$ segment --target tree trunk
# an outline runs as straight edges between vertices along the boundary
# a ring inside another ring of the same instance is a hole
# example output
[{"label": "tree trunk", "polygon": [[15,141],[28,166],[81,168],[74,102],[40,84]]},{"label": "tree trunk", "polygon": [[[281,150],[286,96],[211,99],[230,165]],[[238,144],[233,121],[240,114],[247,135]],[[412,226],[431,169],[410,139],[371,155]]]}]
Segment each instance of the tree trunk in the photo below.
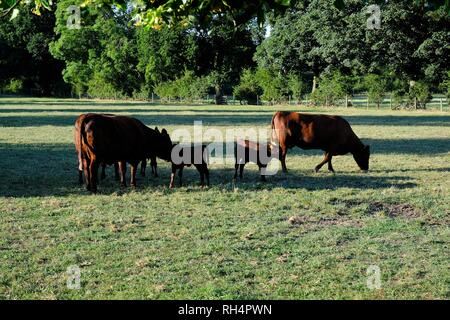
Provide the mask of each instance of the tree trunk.
[{"label": "tree trunk", "polygon": [[317,76],[314,75],[313,78],[313,82],[311,94],[312,92],[313,94],[316,89],[317,87],[317,80],[318,80]]},{"label": "tree trunk", "polygon": [[215,104],[218,105],[222,104],[223,103],[222,98],[222,88],[218,83],[215,87]]}]

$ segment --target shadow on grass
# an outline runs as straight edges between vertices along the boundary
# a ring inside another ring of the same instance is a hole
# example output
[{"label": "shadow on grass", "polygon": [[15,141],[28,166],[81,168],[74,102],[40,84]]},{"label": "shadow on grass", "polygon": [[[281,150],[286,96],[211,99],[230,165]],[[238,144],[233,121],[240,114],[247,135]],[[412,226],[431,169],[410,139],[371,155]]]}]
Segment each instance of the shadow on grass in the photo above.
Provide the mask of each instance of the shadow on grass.
[{"label": "shadow on grass", "polygon": [[[88,194],[84,187],[78,185],[77,157],[72,145],[44,144],[26,145],[0,144],[0,163],[3,178],[0,187],[0,196],[7,197],[54,196],[84,195]],[[372,176],[368,174],[357,174],[315,175],[310,172],[292,172],[286,176],[279,174],[268,178],[268,182],[264,183],[259,182],[259,176],[255,170],[255,168],[246,168],[244,181],[238,181],[237,186],[244,190],[251,190],[281,188],[292,189],[323,190],[335,189],[344,187],[362,189],[380,189],[394,187],[401,189],[416,187],[409,176]],[[169,166],[160,164],[159,169],[160,178],[153,178],[148,170],[147,177],[138,177],[138,192],[145,192],[149,187],[153,190],[167,189],[170,175]],[[232,178],[235,170],[231,164],[228,169],[210,167],[211,184],[212,188],[233,189]],[[109,168],[107,172],[107,179],[101,182],[99,188],[99,194],[117,194],[131,192],[132,188],[120,189],[118,182],[113,179],[113,169]],[[203,191],[196,187],[199,182],[199,173],[192,167],[186,168],[183,179],[184,185],[193,191]]]}]

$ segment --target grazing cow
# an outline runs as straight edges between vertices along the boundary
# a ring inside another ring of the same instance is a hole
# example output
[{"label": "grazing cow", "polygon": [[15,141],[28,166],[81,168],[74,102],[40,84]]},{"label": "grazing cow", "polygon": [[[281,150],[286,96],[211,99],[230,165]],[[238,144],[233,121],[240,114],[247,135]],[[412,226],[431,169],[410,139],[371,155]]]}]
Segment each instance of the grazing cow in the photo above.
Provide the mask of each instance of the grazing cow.
[{"label": "grazing cow", "polygon": [[369,170],[370,146],[363,144],[353,131],[348,122],[341,117],[337,116],[298,113],[294,112],[276,112],[272,119],[272,141],[278,141],[283,172],[287,171],[285,162],[287,150],[295,146],[305,149],[320,149],[325,151],[325,156],[322,162],[314,168],[317,173],[325,163],[328,163],[328,170],[334,172],[331,161],[333,156],[352,153],[354,159],[361,170]]},{"label": "grazing cow", "polygon": [[205,185],[205,176],[206,178],[206,185],[209,186],[209,172],[207,162],[208,162],[207,153],[207,145],[193,144],[187,145],[177,144],[173,144],[172,155],[172,165],[170,181],[169,188],[173,188],[176,172],[178,169],[179,182],[180,188],[182,185],[182,176],[184,167],[194,165],[198,171],[200,175],[200,184],[203,188]]},{"label": "grazing cow", "polygon": [[79,135],[75,137],[75,143],[78,151],[78,157],[80,164],[79,169],[84,171],[87,187],[87,189],[95,193],[97,189],[97,177],[99,165],[103,163],[110,165],[116,163],[119,165],[120,180],[122,186],[126,186],[125,178],[127,161],[131,166],[131,185],[136,187],[136,181],[135,177],[138,163],[145,159],[157,156],[169,162],[172,145],[171,139],[165,129],[159,132],[149,128],[138,120],[131,117],[89,113],[80,115],[75,124],[77,134]]},{"label": "grazing cow", "polygon": [[262,173],[262,169],[266,168],[271,159],[277,155],[271,153],[272,147],[270,143],[260,143],[247,140],[238,139],[234,146],[235,168],[235,172],[233,180],[236,180],[237,176],[238,168],[239,170],[239,176],[242,180],[244,167],[248,162],[252,162],[257,164],[259,168],[261,179],[262,181],[266,181],[265,175]]}]

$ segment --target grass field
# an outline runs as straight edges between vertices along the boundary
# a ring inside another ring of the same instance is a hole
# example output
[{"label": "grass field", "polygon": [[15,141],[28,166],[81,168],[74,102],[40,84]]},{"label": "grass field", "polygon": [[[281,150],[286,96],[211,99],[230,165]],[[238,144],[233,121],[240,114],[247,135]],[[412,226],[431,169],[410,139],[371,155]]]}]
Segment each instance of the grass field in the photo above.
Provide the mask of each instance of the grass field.
[{"label": "grass field", "polygon": [[[149,298],[154,299],[305,299],[317,298],[338,299],[450,299],[450,293],[450,193],[450,114],[437,112],[373,111],[350,109],[303,110],[343,115],[363,141],[372,147],[371,170],[367,173],[360,172],[351,156],[336,157],[333,162],[336,174],[327,173],[325,166],[319,174],[313,173],[313,168],[322,158],[322,153],[314,151],[291,150],[287,159],[289,174],[270,177],[267,183],[258,182],[257,166],[248,165],[244,181],[232,186],[233,166],[211,165],[211,187],[203,190],[198,186],[198,175],[195,169],[185,169],[184,188],[168,189],[169,165],[159,161],[160,177],[138,178],[138,188],[121,190],[113,177],[113,170],[109,167],[106,180],[99,185],[99,194],[91,195],[77,184],[77,161],[73,144],[73,122],[80,113],[87,111],[133,115],[151,126],[166,127],[170,132],[178,128],[191,129],[194,120],[203,120],[205,128],[268,127],[273,112],[288,107],[153,105],[144,103],[37,99],[3,99],[0,106],[0,298],[7,299]],[[74,265],[81,269],[81,289],[67,288],[67,268]],[[377,265],[381,272],[381,289],[372,289],[367,286],[367,267]]]}]

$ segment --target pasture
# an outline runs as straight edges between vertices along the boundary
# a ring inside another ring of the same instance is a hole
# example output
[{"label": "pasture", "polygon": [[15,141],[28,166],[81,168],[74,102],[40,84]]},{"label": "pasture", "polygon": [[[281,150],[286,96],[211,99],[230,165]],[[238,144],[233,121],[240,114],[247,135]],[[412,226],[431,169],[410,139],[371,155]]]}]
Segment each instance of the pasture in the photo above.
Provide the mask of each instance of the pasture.
[{"label": "pasture", "polygon": [[[18,98],[1,98],[0,107],[0,299],[93,299],[97,298],[116,299],[309,299],[316,298],[339,299],[423,299],[450,298],[449,244],[450,240],[450,114],[441,112],[340,109],[301,109],[295,106],[273,106],[154,105],[141,102],[128,102]],[[108,167],[106,180],[100,182],[98,195],[90,194],[77,184],[77,160],[73,143],[73,123],[79,114],[88,111],[132,115],[152,127],[167,128],[169,132],[181,128],[191,129],[194,120],[202,120],[205,128],[269,128],[274,110],[296,110],[344,115],[362,141],[371,145],[372,153],[369,173],[361,173],[350,155],[333,158],[336,174],[328,173],[325,167],[317,175],[312,168],[322,160],[322,152],[291,149],[287,157],[288,174],[269,177],[266,183],[260,183],[256,165],[247,165],[243,181],[232,185],[233,165],[210,165],[211,187],[203,190],[198,185],[198,174],[194,168],[185,169],[183,188],[168,189],[170,170],[168,163],[158,160],[159,177],[138,177],[138,188],[121,189],[113,177],[113,169]],[[75,265],[81,269],[81,289],[69,289],[66,284],[68,267]],[[368,288],[366,269],[372,265],[379,266],[381,273],[381,289]]]}]

